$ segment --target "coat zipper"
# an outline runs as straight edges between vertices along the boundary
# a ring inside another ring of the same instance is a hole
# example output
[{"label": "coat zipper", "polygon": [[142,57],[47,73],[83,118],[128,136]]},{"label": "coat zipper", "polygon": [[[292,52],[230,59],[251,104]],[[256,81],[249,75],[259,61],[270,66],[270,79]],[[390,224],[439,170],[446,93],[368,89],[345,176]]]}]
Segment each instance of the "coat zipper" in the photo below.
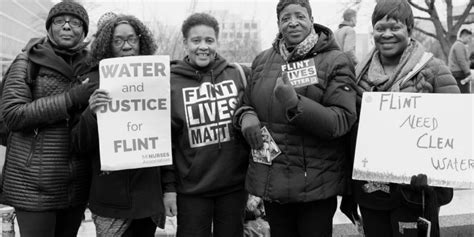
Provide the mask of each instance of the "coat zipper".
[{"label": "coat zipper", "polygon": [[33,139],[31,143],[30,151],[26,162],[26,167],[30,167],[33,155],[34,155],[34,151],[35,149],[38,136],[38,128],[35,128],[34,130],[34,134]]}]

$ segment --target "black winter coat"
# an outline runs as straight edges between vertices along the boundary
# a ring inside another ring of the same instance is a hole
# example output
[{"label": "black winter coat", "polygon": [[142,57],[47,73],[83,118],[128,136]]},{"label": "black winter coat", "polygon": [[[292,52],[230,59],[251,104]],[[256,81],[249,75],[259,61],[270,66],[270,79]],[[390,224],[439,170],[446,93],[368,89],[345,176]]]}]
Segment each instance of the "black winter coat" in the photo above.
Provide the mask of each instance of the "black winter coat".
[{"label": "black winter coat", "polygon": [[[86,204],[88,196],[90,179],[90,165],[88,160],[80,159],[70,152],[70,132],[69,121],[70,117],[66,103],[66,93],[73,85],[78,84],[85,78],[80,75],[85,74],[89,69],[84,62],[87,53],[84,49],[74,53],[64,53],[54,49],[46,39],[34,39],[27,47],[26,51],[21,53],[11,67],[11,71],[5,82],[1,104],[5,123],[11,132],[8,141],[3,176],[3,196],[5,203],[19,209],[30,211],[44,211],[62,209]],[[27,73],[27,66],[29,59],[38,66],[36,78],[28,78]]]},{"label": "black winter coat", "polygon": [[236,113],[237,118],[245,111],[252,110],[256,112],[262,126],[266,126],[282,152],[279,156],[274,159],[271,166],[256,163],[251,158],[247,174],[246,187],[251,194],[262,197],[266,200],[284,203],[307,202],[326,199],[343,193],[346,181],[345,170],[348,163],[345,150],[346,141],[345,134],[349,131],[356,120],[356,100],[354,68],[348,56],[339,50],[332,33],[329,29],[314,23],[315,32],[319,35],[319,40],[310,52],[306,55],[305,59],[313,59],[316,66],[319,83],[295,89],[299,98],[296,115],[289,117],[287,112],[275,97],[274,90],[276,79],[282,75],[281,66],[287,63],[279,53],[277,44],[257,56],[252,65],[252,75],[243,105]]}]

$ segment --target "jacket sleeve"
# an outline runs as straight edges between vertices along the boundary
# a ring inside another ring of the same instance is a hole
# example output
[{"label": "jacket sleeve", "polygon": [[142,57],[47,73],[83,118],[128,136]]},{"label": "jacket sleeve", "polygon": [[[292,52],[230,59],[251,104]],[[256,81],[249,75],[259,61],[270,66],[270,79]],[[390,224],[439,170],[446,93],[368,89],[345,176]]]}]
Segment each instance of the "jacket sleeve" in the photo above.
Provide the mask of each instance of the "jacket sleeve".
[{"label": "jacket sleeve", "polygon": [[72,146],[74,151],[82,153],[87,152],[98,149],[99,139],[97,121],[96,116],[92,112],[88,106],[80,116],[78,121],[73,127],[71,131],[71,138]]},{"label": "jacket sleeve", "polygon": [[242,97],[242,101],[241,105],[234,113],[234,115],[232,119],[232,123],[235,128],[239,130],[241,129],[241,124],[240,124],[242,116],[247,113],[250,112],[255,114],[256,116],[255,110],[251,104],[251,102],[250,97],[253,85],[252,79],[253,75],[253,70],[254,72],[256,61],[264,54],[261,54],[257,56],[257,57],[253,62],[251,68],[250,68],[243,66],[244,71],[247,77],[247,86],[245,89],[244,95]]},{"label": "jacket sleeve", "polygon": [[354,79],[354,70],[350,63],[347,55],[341,53],[336,59],[331,74],[328,78],[328,83],[322,99],[320,103],[300,95],[296,113],[288,116],[290,123],[294,124],[311,133],[320,138],[327,139],[331,139],[339,137],[350,131],[357,118],[356,107],[356,93]]},{"label": "jacket sleeve", "polygon": [[175,175],[176,175],[175,171],[174,164],[170,165],[164,166],[161,167],[161,178],[163,190],[163,193],[172,192],[176,192],[176,179]]},{"label": "jacket sleeve", "polygon": [[467,51],[464,45],[460,44],[456,44],[453,50],[454,58],[456,62],[459,67],[465,74],[466,75],[470,75],[470,70],[469,66],[470,62]]},{"label": "jacket sleeve", "polygon": [[66,94],[64,93],[40,98],[33,100],[31,89],[27,82],[27,69],[28,59],[26,53],[21,53],[13,63],[4,84],[1,106],[5,122],[8,128],[12,131],[19,131],[27,129],[31,129],[56,123],[59,121],[68,119],[69,115],[67,111],[66,98]]},{"label": "jacket sleeve", "polygon": [[433,92],[436,93],[460,93],[460,92],[459,88],[455,79],[452,75],[448,67],[441,60],[437,59],[432,59],[434,60],[432,64],[433,65],[429,67],[433,69],[434,76],[434,80],[433,84],[434,84]]}]

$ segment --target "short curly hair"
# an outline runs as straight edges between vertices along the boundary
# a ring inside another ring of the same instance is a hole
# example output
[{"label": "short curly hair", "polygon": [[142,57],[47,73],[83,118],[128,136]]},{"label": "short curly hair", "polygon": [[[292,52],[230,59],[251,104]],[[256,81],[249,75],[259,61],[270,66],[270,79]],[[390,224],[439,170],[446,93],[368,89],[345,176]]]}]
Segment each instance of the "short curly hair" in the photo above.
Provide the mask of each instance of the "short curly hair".
[{"label": "short curly hair", "polygon": [[184,40],[188,38],[189,30],[193,27],[201,25],[209,26],[209,27],[213,28],[216,34],[216,38],[218,38],[219,32],[219,26],[218,22],[215,17],[212,16],[206,13],[195,13],[191,15],[183,22],[181,29],[183,36]]},{"label": "short curly hair", "polygon": [[139,43],[140,47],[139,51],[139,55],[153,55],[156,51],[158,47],[150,30],[139,19],[134,16],[130,15],[118,15],[118,16],[106,22],[100,30],[100,31],[96,33],[96,38],[93,42],[91,46],[91,50],[89,64],[95,66],[99,64],[100,60],[113,57],[112,50],[112,44],[114,31],[117,26],[125,21],[132,26],[136,33],[139,37]]},{"label": "short curly hair", "polygon": [[281,19],[280,18],[280,13],[289,5],[294,4],[299,5],[307,9],[308,15],[310,17],[312,17],[312,10],[310,4],[308,0],[280,0],[277,5],[276,11],[277,15],[277,20]]}]

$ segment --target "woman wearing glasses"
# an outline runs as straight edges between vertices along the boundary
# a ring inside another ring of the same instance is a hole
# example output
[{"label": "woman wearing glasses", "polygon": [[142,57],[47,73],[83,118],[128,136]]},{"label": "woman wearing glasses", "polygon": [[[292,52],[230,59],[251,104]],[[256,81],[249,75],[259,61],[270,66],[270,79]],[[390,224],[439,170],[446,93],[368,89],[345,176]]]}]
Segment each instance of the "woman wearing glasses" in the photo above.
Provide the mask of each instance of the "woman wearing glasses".
[{"label": "woman wearing glasses", "polygon": [[76,236],[87,203],[90,180],[90,161],[78,158],[70,152],[70,132],[69,121],[71,116],[87,106],[93,84],[87,81],[85,75],[90,70],[85,61],[87,57],[86,45],[83,41],[87,34],[89,21],[87,11],[79,4],[72,2],[60,2],[51,8],[46,21],[47,37],[30,40],[24,51],[20,53],[12,64],[5,80],[1,107],[4,120],[10,132],[8,137],[6,159],[3,178],[3,202],[15,208],[21,236],[49,237],[56,236],[66,237]]},{"label": "woman wearing glasses", "polygon": [[[92,180],[89,201],[89,207],[92,213],[92,218],[95,224],[97,236],[154,236],[157,226],[164,227],[164,212],[162,195],[160,168],[156,167],[108,172],[100,172],[99,144],[96,114],[99,107],[109,102],[110,98],[106,91],[97,88],[89,99],[89,106],[80,116],[72,131],[74,149],[84,157],[92,159]],[[120,15],[107,21],[100,30],[91,47],[91,66],[95,69],[89,74],[98,81],[99,74],[98,65],[100,60],[107,58],[154,54],[157,48],[151,33],[142,22],[133,16],[125,15]]]}]

